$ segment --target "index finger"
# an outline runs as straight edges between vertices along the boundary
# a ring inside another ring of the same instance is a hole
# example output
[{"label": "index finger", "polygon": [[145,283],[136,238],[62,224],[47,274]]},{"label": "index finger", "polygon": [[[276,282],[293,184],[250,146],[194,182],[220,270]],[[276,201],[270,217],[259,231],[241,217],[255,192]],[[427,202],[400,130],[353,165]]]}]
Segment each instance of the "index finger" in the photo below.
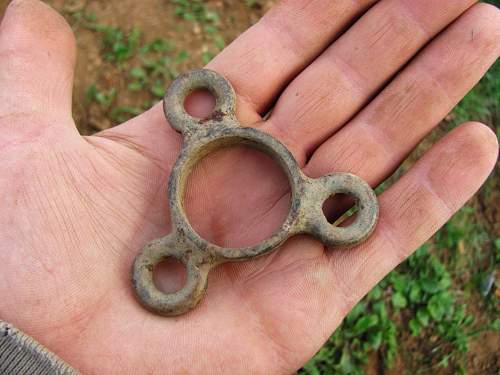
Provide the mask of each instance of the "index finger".
[{"label": "index finger", "polygon": [[271,105],[275,98],[288,83],[332,42],[358,16],[378,0],[334,0],[283,0],[256,24],[240,36],[211,62],[207,67],[225,76],[233,85],[239,97],[239,119],[246,123],[248,111],[262,113]]}]

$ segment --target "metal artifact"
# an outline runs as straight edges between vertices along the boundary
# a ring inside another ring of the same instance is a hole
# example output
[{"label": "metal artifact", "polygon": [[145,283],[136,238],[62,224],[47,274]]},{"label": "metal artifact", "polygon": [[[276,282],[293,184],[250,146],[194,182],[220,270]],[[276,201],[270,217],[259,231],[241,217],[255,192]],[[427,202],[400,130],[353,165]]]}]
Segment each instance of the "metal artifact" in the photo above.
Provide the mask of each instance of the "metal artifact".
[{"label": "metal artifact", "polygon": [[[203,69],[190,72],[179,77],[165,94],[164,105],[165,115],[171,126],[183,135],[184,142],[178,159],[172,170],[168,187],[168,196],[172,227],[171,234],[153,241],[144,247],[134,262],[132,276],[134,287],[139,300],[145,308],[162,315],[173,316],[186,313],[197,305],[206,290],[209,271],[216,266],[226,262],[244,261],[268,254],[276,249],[287,239],[298,234],[309,234],[328,246],[349,245],[358,244],[367,238],[374,230],[378,217],[378,202],[375,194],[369,185],[357,176],[347,173],[334,173],[315,179],[307,177],[301,170],[292,155],[283,144],[268,134],[253,128],[241,126],[236,118],[236,95],[230,83],[223,77],[212,71]],[[291,201],[288,215],[279,229],[266,240],[254,246],[239,248],[224,248],[208,242],[197,234],[190,224],[183,207],[183,201],[187,178],[197,163],[209,153],[232,145],[246,145],[266,153],[279,164],[287,176],[291,190]],[[156,265],[171,256],[184,264],[187,270],[186,284],[176,292],[168,294],[160,291],[154,284],[153,273]],[[355,220],[346,227],[334,226],[328,222],[322,210],[323,203],[331,196],[340,193],[352,195],[357,202],[358,210]],[[215,98],[216,103],[212,115],[206,119],[194,118],[187,113],[184,107],[185,98],[197,89],[208,89]]]}]

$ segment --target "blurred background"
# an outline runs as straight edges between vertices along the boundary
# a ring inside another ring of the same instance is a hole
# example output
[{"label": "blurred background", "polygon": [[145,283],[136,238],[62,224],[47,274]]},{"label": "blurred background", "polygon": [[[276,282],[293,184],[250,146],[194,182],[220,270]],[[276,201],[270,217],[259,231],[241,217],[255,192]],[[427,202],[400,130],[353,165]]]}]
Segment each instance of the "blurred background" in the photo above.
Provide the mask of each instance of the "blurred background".
[{"label": "blurred background", "polygon": [[[321,350],[300,372],[306,374],[500,374],[500,272],[500,167],[496,170],[479,193],[433,238],[375,288],[350,314]],[[107,0],[52,0],[47,2],[64,15],[76,34],[78,45],[78,56],[73,107],[74,117],[81,133],[87,135],[109,128],[143,112],[161,99],[170,82],[181,72],[204,65],[229,43],[261,17],[277,0]],[[480,83],[424,142],[418,147],[396,174],[378,189],[383,189],[449,129],[466,120],[480,120],[490,126],[500,136],[500,63],[497,62]],[[4,10],[9,0],[0,0],[0,15]],[[499,6],[500,0],[489,1]]]}]

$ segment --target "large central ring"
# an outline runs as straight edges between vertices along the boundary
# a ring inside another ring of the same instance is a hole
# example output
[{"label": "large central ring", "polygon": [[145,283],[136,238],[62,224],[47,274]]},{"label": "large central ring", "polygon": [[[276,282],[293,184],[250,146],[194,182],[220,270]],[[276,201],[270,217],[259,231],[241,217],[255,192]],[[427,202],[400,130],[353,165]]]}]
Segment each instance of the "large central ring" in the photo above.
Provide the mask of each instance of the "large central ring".
[{"label": "large central ring", "polygon": [[[236,96],[232,87],[225,78],[210,70],[196,70],[181,76],[175,81],[165,95],[164,105],[165,115],[171,126],[183,135],[184,141],[180,155],[170,175],[168,191],[169,205],[173,229],[170,235],[156,240],[147,245],[135,259],[132,277],[137,296],[145,307],[159,314],[169,316],[182,314],[194,308],[200,300],[207,286],[207,279],[210,269],[221,263],[247,260],[264,255],[276,249],[290,237],[299,234],[310,234],[328,246],[351,245],[364,241],[374,230],[378,217],[378,202],[375,194],[369,185],[358,177],[347,173],[336,173],[313,179],[303,174],[294,158],[284,145],[270,135],[253,128],[242,127],[236,119]],[[206,241],[190,225],[183,204],[187,179],[197,163],[211,152],[234,145],[244,145],[258,149],[276,160],[287,176],[291,190],[291,200],[288,216],[278,230],[267,239],[254,246],[239,248],[225,248]],[[183,262],[187,270],[187,280],[182,289],[174,293],[163,293],[154,285],[153,272],[157,264],[171,256]],[[354,221],[347,227],[334,226],[328,222],[322,211],[323,203],[331,196],[339,193],[352,195],[355,199],[359,210]],[[184,104],[187,95],[198,89],[208,89],[217,100],[210,119],[194,118],[185,111]]]}]

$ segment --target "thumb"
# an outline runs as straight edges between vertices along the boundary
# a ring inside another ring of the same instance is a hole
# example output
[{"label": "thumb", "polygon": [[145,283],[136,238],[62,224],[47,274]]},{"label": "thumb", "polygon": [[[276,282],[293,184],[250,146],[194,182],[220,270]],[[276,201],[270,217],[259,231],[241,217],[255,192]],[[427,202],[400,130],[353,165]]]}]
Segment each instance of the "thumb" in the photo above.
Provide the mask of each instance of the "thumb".
[{"label": "thumb", "polygon": [[76,43],[71,29],[64,19],[55,11],[47,5],[37,0],[14,0],[9,4],[0,27],[0,119],[21,116],[54,123],[69,123],[73,125],[73,121],[62,121],[66,119],[71,120],[72,88],[73,84],[74,67],[76,58]]}]

